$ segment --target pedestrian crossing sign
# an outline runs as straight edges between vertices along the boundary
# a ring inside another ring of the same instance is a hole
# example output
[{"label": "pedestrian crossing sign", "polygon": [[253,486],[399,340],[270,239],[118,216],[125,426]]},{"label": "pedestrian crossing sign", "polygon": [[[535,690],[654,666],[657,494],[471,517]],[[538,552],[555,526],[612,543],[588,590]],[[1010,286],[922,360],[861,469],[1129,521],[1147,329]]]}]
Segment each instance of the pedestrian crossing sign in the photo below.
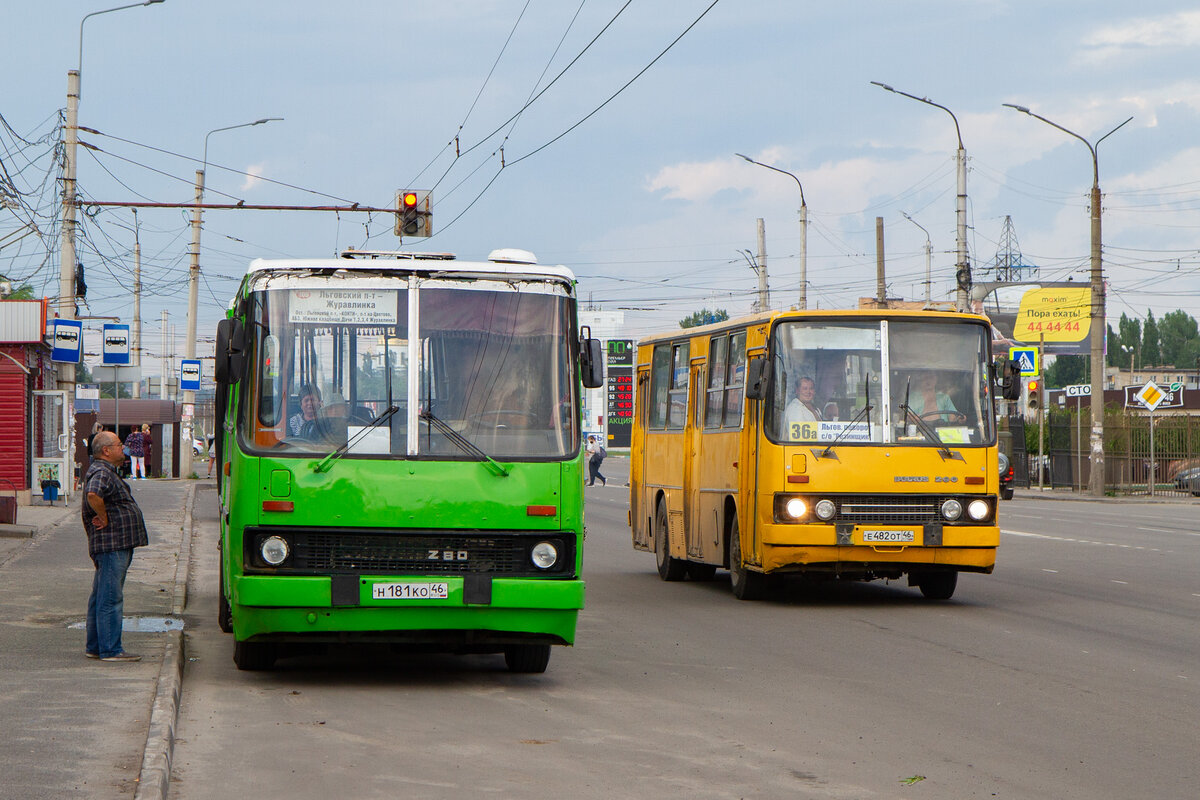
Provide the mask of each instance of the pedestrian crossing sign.
[{"label": "pedestrian crossing sign", "polygon": [[1039,352],[1037,347],[1012,347],[1009,351],[1009,356],[1010,360],[1017,364],[1022,377],[1035,376],[1039,374]]}]

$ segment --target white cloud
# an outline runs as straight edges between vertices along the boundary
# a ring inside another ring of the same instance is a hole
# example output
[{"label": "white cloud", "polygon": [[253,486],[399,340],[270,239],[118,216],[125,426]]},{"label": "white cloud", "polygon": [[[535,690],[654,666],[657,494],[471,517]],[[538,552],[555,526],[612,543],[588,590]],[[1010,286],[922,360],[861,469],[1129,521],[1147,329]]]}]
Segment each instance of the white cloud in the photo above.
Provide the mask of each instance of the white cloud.
[{"label": "white cloud", "polygon": [[1098,63],[1135,51],[1196,47],[1200,42],[1200,11],[1185,11],[1174,14],[1125,20],[1118,24],[1100,27],[1085,36],[1081,44],[1087,49],[1083,56],[1085,62]]},{"label": "white cloud", "polygon": [[247,191],[253,188],[262,182],[261,177],[264,173],[266,169],[266,164],[260,163],[247,166],[245,169],[246,176],[240,187],[241,192]]}]

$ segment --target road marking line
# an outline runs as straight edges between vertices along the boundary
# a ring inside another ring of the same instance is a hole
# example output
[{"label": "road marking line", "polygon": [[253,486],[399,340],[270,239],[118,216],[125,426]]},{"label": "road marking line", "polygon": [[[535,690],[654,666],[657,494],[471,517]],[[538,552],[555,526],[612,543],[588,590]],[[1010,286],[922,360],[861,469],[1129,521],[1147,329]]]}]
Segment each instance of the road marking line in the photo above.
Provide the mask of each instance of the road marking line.
[{"label": "road marking line", "polygon": [[1111,579],[1110,582],[1123,585],[1129,585],[1127,581],[1119,580],[1115,579]]},{"label": "road marking line", "polygon": [[1104,542],[1080,539],[1071,537],[1064,537],[1013,530],[1000,530],[1005,535],[1044,539],[1053,541],[1129,549],[1153,552],[1162,552],[1157,548],[1110,542]]}]

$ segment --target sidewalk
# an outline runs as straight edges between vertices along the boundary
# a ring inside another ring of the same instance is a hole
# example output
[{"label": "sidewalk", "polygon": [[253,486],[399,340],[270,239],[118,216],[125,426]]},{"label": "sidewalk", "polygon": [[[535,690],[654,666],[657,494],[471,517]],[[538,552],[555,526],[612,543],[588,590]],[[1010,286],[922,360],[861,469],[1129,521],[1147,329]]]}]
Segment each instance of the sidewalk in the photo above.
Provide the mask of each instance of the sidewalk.
[{"label": "sidewalk", "polygon": [[93,571],[79,517],[79,495],[68,504],[19,506],[16,526],[0,526],[0,548],[0,730],[4,731],[4,747],[0,749],[0,798],[125,798],[154,796],[149,785],[139,787],[139,777],[145,772],[154,784],[165,780],[165,754],[145,769],[142,759],[156,750],[156,729],[161,728],[163,696],[178,692],[171,669],[179,671],[182,664],[180,612],[184,601],[176,580],[186,580],[186,550],[190,533],[191,503],[200,481],[157,480],[134,483],[133,490],[147,521],[151,544],[137,550],[125,584],[125,648],[144,657],[139,663],[106,663],[84,658],[84,620]]}]

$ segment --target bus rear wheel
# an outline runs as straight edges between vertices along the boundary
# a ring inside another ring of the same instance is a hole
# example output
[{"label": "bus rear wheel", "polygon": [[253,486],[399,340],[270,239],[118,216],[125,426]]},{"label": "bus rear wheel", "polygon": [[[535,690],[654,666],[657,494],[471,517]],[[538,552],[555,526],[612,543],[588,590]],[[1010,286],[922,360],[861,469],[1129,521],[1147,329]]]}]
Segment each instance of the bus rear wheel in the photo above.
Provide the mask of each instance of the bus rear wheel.
[{"label": "bus rear wheel", "polygon": [[256,671],[269,670],[274,666],[277,655],[277,648],[275,644],[270,642],[259,642],[235,640],[234,661],[239,670],[250,671]]},{"label": "bus rear wheel", "polygon": [[737,599],[749,601],[760,600],[766,595],[768,580],[767,576],[748,570],[742,560],[739,527],[736,517],[732,523],[729,535],[729,567],[732,592]]},{"label": "bus rear wheel", "polygon": [[952,597],[956,588],[958,573],[951,571],[939,571],[937,572],[922,572],[914,573],[911,577],[911,582],[916,585],[925,598],[933,600],[946,600]]},{"label": "bus rear wheel", "polygon": [[654,530],[656,563],[659,576],[663,581],[680,581],[685,578],[687,569],[687,562],[669,556],[668,516],[665,501],[660,500],[657,507]]},{"label": "bus rear wheel", "polygon": [[510,672],[519,673],[544,673],[547,667],[550,656],[550,644],[520,644],[505,646],[504,651],[506,666]]}]

